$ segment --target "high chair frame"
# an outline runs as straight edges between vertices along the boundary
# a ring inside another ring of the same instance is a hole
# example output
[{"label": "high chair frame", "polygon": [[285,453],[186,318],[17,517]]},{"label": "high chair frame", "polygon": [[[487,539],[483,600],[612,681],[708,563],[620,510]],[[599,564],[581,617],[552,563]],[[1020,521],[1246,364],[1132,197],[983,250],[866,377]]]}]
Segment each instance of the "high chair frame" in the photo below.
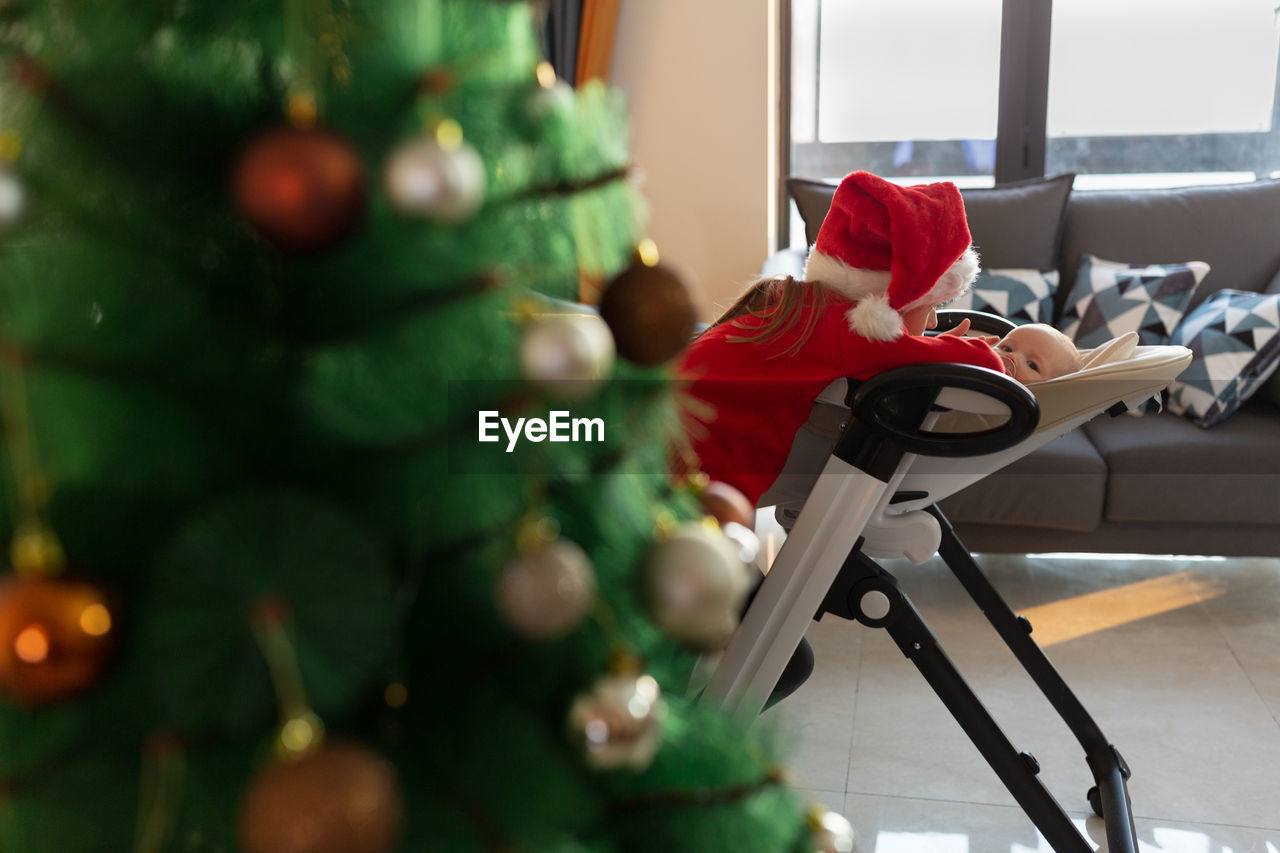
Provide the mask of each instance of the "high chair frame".
[{"label": "high chair frame", "polygon": [[[1108,853],[1137,853],[1138,845],[1126,781],[1131,774],[1126,763],[1036,643],[1028,619],[1015,615],[942,515],[919,491],[898,490],[917,457],[992,457],[1019,444],[1035,431],[1041,414],[1035,398],[1022,384],[994,371],[965,365],[933,364],[899,368],[850,386],[846,399],[850,417],[758,593],[704,691],[702,701],[747,718],[756,717],[811,621],[828,613],[886,631],[922,675],[1053,849],[1059,853],[1086,853],[1093,848],[1038,778],[1040,767],[1032,755],[1016,749],[964,679],[894,576],[865,553],[885,551],[866,538],[887,539],[917,563],[937,552],[1081,744],[1096,785],[1085,795],[1094,812],[1104,820]],[[943,411],[1004,415],[1000,426],[959,433],[929,432]],[[895,506],[914,507],[895,514]]]}]

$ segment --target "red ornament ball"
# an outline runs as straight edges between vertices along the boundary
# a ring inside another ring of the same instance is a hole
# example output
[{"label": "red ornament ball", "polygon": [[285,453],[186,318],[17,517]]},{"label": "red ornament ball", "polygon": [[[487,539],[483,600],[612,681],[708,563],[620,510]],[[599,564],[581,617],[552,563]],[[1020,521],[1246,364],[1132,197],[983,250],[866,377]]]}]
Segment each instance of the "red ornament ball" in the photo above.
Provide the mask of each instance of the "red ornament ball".
[{"label": "red ornament ball", "polygon": [[755,525],[755,508],[742,492],[729,484],[717,481],[711,481],[701,488],[698,494],[699,501],[704,511],[713,517],[723,527],[730,523],[737,523],[748,529],[753,529]]},{"label": "red ornament ball", "polygon": [[328,742],[302,758],[274,760],[254,777],[241,805],[239,830],[241,850],[245,853],[386,853],[394,848],[400,839],[404,807],[399,783],[393,767],[385,759],[356,743]]},{"label": "red ornament ball", "polygon": [[12,575],[0,583],[0,687],[6,696],[17,704],[35,706],[62,700],[92,686],[101,677],[114,644],[112,616],[103,594],[94,586],[84,581]]},{"label": "red ornament ball", "polygon": [[600,314],[610,328],[620,355],[635,364],[642,366],[655,366],[671,360],[690,343],[696,326],[697,312],[691,293],[682,280],[663,265],[648,266],[638,261],[607,285],[598,305]]},{"label": "red ornament ball", "polygon": [[330,133],[313,129],[282,128],[267,132],[248,144],[235,165],[232,178],[233,195],[241,214],[267,240],[285,251],[310,252],[330,246],[349,234],[359,224],[365,209],[366,195],[364,171],[358,153],[348,142]]}]

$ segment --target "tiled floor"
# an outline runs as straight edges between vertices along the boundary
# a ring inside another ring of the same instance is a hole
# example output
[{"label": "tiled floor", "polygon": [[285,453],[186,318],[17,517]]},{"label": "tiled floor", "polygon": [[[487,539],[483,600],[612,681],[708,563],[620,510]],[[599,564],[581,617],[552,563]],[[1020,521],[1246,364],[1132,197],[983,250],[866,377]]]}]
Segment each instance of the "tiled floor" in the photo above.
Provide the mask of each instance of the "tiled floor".
[{"label": "tiled floor", "polygon": [[[982,555],[980,563],[1017,612],[1031,614],[1036,636],[1060,672],[1131,766],[1130,791],[1143,853],[1280,853],[1280,560]],[[861,853],[1023,853],[1050,849],[922,679],[884,632],[827,616],[808,631],[818,660],[815,674],[802,689],[763,717],[762,725],[781,725],[793,743],[790,766],[812,798],[843,812],[855,824]],[[1091,780],[1078,744],[940,561],[923,564],[886,562],[1015,746],[1033,752],[1042,767],[1041,778],[1095,847],[1105,850],[1102,822],[1091,814],[1084,796]]]}]

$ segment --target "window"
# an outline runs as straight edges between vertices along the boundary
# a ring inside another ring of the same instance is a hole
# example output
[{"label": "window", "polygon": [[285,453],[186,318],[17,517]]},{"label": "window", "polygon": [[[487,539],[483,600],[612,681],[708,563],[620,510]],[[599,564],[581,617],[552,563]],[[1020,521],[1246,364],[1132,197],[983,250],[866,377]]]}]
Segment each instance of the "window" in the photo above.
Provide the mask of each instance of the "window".
[{"label": "window", "polygon": [[793,0],[792,173],[810,177],[843,176],[849,163],[887,177],[953,176],[972,184],[992,183],[997,120],[1001,0],[858,0],[841,2]]},{"label": "window", "polygon": [[[1277,93],[1280,37],[1274,0],[939,0],[785,0],[791,33],[789,173],[810,178],[836,178],[859,168],[908,183],[946,179],[963,186],[980,186],[1039,175],[1076,172],[1076,188],[1172,186],[1254,180],[1280,175],[1280,97]],[[794,226],[782,244],[803,245]]]},{"label": "window", "polygon": [[1053,5],[1049,73],[1046,170],[1050,173],[1078,172],[1077,186],[1155,186],[1252,180],[1280,169],[1280,141],[1274,129],[1278,40],[1273,0],[1075,0],[1056,0]]}]

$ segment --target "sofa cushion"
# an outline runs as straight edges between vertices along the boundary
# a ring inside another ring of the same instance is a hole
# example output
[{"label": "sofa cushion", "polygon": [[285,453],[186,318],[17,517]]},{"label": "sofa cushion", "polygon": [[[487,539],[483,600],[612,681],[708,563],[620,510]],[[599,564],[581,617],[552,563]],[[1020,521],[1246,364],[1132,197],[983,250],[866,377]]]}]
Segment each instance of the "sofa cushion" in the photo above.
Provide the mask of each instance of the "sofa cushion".
[{"label": "sofa cushion", "polygon": [[[974,242],[984,267],[1049,269],[1056,267],[1067,201],[1074,177],[1070,174],[1004,184],[993,188],[961,189],[967,219]],[[807,244],[813,245],[836,188],[837,182],[790,177],[786,184],[805,225]]]},{"label": "sofa cushion", "polygon": [[1068,202],[1075,174],[1063,175],[1007,183],[991,188],[961,189],[971,234],[983,267],[994,269],[1023,268],[1056,269]]},{"label": "sofa cushion", "polygon": [[805,225],[806,243],[810,247],[816,242],[818,231],[829,209],[837,184],[831,181],[793,177],[787,177],[786,184],[789,192]]},{"label": "sofa cushion", "polygon": [[1213,430],[1202,430],[1187,419],[1168,413],[1138,418],[1096,418],[1083,428],[1102,456],[1109,471],[1105,513],[1107,520],[1120,522],[1211,523],[1280,524],[1280,421],[1272,408],[1249,403]]},{"label": "sofa cushion", "polygon": [[1107,472],[1103,459],[1081,430],[1071,432],[942,501],[938,504],[950,520],[959,523],[1018,525],[1077,531],[1093,530],[1101,521]]},{"label": "sofa cushion", "polygon": [[947,308],[974,310],[992,313],[1018,323],[1051,322],[1058,275],[1057,270],[1017,269],[991,269],[983,268],[969,291],[946,304]]},{"label": "sofa cushion", "polygon": [[1225,288],[1261,293],[1280,267],[1280,241],[1276,237],[1276,224],[1280,219],[1280,179],[1238,185],[1134,191],[1086,191],[1073,193],[1068,207],[1059,263],[1054,264],[1062,273],[1060,308],[1073,287],[1079,259],[1085,253],[1143,263],[1162,263],[1173,259],[1192,258],[1206,261],[1212,270],[1198,287],[1188,307],[1195,308],[1209,293]]},{"label": "sofa cushion", "polygon": [[1194,356],[1191,364],[1169,386],[1168,408],[1172,413],[1187,415],[1199,426],[1209,428],[1223,421],[1264,385],[1280,363],[1280,294],[1265,295],[1226,289],[1213,294],[1180,324],[1169,342],[1190,348]]},{"label": "sofa cushion", "polygon": [[1081,348],[1095,347],[1129,332],[1138,332],[1140,345],[1165,345],[1182,318],[1193,291],[1209,270],[1208,264],[1198,261],[1144,265],[1109,261],[1086,253],[1081,259],[1073,290],[1067,298],[1058,326]]}]

